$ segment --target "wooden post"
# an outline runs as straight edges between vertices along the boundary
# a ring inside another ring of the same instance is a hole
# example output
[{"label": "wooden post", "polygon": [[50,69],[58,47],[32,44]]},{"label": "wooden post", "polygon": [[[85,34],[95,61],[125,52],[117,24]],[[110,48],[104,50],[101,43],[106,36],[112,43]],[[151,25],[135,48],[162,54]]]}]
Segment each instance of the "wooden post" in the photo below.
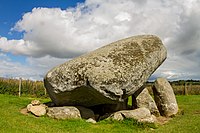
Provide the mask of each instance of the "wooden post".
[{"label": "wooden post", "polygon": [[187,95],[188,95],[187,86],[187,82],[185,82],[184,90],[184,94]]},{"label": "wooden post", "polygon": [[194,82],[190,82],[190,86],[188,92],[190,96],[192,92],[192,83]]},{"label": "wooden post", "polygon": [[22,78],[19,78],[19,93],[18,94],[20,98],[21,95],[21,90],[22,82]]},{"label": "wooden post", "polygon": [[185,82],[181,83],[182,95],[185,95],[185,91],[184,86],[185,88]]},{"label": "wooden post", "polygon": [[35,83],[35,87],[33,87],[33,95],[37,95],[36,94],[38,86],[37,85],[37,81],[33,82]]}]

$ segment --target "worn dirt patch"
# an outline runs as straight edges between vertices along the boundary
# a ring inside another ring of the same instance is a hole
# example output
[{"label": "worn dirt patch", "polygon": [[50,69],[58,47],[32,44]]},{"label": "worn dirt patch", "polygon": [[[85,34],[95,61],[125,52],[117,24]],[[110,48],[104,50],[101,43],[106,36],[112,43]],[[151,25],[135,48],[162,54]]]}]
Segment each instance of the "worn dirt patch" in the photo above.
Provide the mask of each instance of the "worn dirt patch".
[{"label": "worn dirt patch", "polygon": [[20,114],[21,113],[25,115],[29,115],[28,114],[27,108],[24,108],[20,110]]},{"label": "worn dirt patch", "polygon": [[172,119],[173,118],[169,118],[161,116],[159,117],[157,117],[158,123],[162,125],[166,124],[168,121]]},{"label": "worn dirt patch", "polygon": [[200,114],[200,110],[196,110],[195,109],[194,114]]}]

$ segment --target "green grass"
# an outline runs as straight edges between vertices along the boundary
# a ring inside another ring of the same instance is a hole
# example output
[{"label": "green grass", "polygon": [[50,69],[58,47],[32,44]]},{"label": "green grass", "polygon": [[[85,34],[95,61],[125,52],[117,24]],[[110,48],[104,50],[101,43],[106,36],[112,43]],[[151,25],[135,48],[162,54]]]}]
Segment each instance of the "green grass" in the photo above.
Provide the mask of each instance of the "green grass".
[{"label": "green grass", "polygon": [[190,95],[188,96],[177,96],[178,104],[180,109],[184,110],[184,115],[179,115],[174,118],[168,123],[165,125],[160,127],[153,132],[163,133],[161,132],[168,133],[166,132],[175,133],[199,133],[200,131],[200,95]]},{"label": "green grass", "polygon": [[[25,132],[26,133],[46,133],[44,132],[53,133],[67,133],[67,132],[71,133],[75,132],[86,133],[103,133],[101,132],[108,133],[106,132],[113,133],[122,133],[145,132],[156,132],[160,133],[165,132],[167,133],[172,132],[178,133],[176,132],[200,132],[200,96],[196,95],[190,96],[177,96],[178,103],[180,108],[184,110],[184,115],[179,115],[171,120],[165,125],[156,127],[156,128],[152,125],[147,125],[139,123],[133,120],[126,120],[121,122],[106,120],[99,122],[96,124],[86,123],[85,120],[56,120],[46,117],[47,116],[37,118],[30,114],[26,116],[20,113],[20,109],[23,108],[34,99],[23,97],[18,97],[7,95],[0,95],[0,133],[8,133],[12,132],[21,133]],[[43,102],[47,102],[49,99],[39,99]]]}]

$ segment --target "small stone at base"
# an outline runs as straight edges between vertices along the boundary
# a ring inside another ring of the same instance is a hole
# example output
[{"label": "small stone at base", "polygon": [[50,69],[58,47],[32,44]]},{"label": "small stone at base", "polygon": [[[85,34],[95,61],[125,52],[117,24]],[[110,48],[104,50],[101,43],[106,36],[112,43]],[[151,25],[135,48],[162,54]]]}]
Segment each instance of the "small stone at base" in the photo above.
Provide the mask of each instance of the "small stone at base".
[{"label": "small stone at base", "polygon": [[86,122],[95,124],[96,122],[94,119],[90,118],[86,120]]}]

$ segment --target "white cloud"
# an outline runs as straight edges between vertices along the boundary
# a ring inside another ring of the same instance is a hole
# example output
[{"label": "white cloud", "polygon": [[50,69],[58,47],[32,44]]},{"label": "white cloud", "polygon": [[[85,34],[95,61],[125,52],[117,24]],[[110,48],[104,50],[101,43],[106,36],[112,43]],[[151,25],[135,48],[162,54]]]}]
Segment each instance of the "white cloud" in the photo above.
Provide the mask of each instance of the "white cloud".
[{"label": "white cloud", "polygon": [[47,56],[40,58],[36,58],[28,57],[26,60],[27,64],[25,64],[18,62],[12,61],[9,56],[0,52],[0,77],[18,78],[22,77],[20,78],[35,80],[41,80],[47,72],[49,70],[53,67],[67,61],[67,59],[60,59],[52,57]]},{"label": "white cloud", "polygon": [[[176,21],[177,17],[176,15],[172,15],[170,10],[174,10],[167,7],[162,6],[161,2],[156,3],[148,1],[144,1],[141,3],[135,2],[131,0],[124,0],[114,1],[110,0],[106,1],[93,1],[89,0],[82,4],[74,8],[63,10],[56,8],[35,8],[30,12],[25,14],[20,21],[18,21],[13,29],[22,32],[24,32],[24,36],[23,40],[9,40],[9,41],[4,38],[1,39],[0,48],[5,51],[9,51],[18,54],[22,54],[35,57],[42,57],[48,55],[53,57],[64,58],[69,58],[77,56],[84,53],[95,49],[101,46],[116,40],[126,37],[138,34],[146,33],[153,34],[157,34],[164,38],[166,36],[172,35],[173,30],[167,30],[170,29],[176,28]],[[170,20],[175,22],[166,23],[166,17]],[[5,47],[6,41],[9,47]],[[177,12],[175,9],[175,14]]]},{"label": "white cloud", "polygon": [[0,52],[0,77],[10,77],[14,78],[21,77],[31,79],[32,79],[37,77],[41,74],[36,71],[38,70],[34,70],[26,66],[19,63],[20,62],[15,62],[11,61],[11,60],[7,55]]},{"label": "white cloud", "polygon": [[[195,75],[200,75],[199,67],[200,63],[199,59],[200,55],[200,44],[199,46],[200,38],[200,0],[187,0],[183,1],[173,0],[166,1],[162,0],[157,0],[153,1],[149,0],[142,0],[138,1],[128,0],[120,0],[116,1],[112,0],[86,0],[85,3],[77,5],[77,7],[64,10],[57,8],[34,8],[31,12],[24,14],[21,20],[17,22],[15,26],[12,30],[16,30],[20,32],[24,32],[24,37],[20,40],[8,40],[4,37],[0,38],[0,49],[5,52],[11,52],[14,54],[24,55],[28,56],[28,63],[33,64],[39,63],[42,66],[34,66],[34,69],[42,68],[43,72],[48,69],[53,65],[48,65],[48,59],[52,58],[60,63],[65,60],[57,58],[71,58],[95,49],[113,41],[115,41],[130,36],[140,34],[156,34],[163,40],[168,50],[168,58],[166,61],[153,76],[157,76],[161,75],[172,79],[181,78],[198,77]],[[40,63],[43,61],[47,63]]]},{"label": "white cloud", "polygon": [[47,56],[39,58],[33,58],[31,57],[27,58],[27,61],[29,65],[30,66],[34,69],[39,70],[42,72],[42,76],[43,75],[49,70],[53,67],[54,67],[69,60],[70,59],[63,59]]}]

